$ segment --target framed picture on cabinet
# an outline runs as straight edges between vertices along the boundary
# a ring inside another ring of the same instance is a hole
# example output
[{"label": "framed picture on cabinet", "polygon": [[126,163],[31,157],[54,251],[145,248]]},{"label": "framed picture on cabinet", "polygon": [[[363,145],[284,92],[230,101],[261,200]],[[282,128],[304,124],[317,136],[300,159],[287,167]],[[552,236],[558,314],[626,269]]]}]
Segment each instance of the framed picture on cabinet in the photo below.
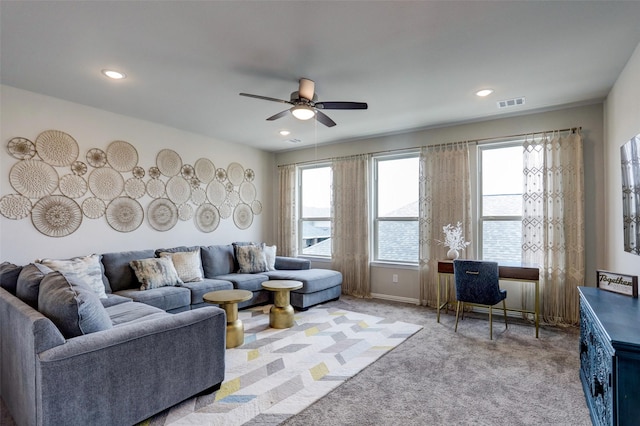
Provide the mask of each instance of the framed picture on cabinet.
[{"label": "framed picture on cabinet", "polygon": [[624,274],[601,270],[596,270],[597,276],[597,287],[604,290],[626,295],[636,298],[638,297],[638,276]]}]

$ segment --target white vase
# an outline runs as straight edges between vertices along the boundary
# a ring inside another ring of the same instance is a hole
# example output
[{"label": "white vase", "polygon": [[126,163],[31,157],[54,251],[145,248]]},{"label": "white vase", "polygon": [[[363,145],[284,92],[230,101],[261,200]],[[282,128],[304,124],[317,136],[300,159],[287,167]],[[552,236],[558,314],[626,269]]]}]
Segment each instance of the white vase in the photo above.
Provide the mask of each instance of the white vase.
[{"label": "white vase", "polygon": [[459,257],[459,253],[458,250],[454,249],[449,249],[447,253],[447,258],[451,260],[454,260],[458,258]]}]

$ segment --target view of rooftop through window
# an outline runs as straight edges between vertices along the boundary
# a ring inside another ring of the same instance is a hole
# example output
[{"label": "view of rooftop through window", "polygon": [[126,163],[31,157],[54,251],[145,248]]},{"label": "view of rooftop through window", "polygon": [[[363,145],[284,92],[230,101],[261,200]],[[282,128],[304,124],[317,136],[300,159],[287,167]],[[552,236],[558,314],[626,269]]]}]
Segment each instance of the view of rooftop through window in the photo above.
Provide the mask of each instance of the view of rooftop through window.
[{"label": "view of rooftop through window", "polygon": [[331,256],[331,221],[330,217],[331,211],[331,166],[322,166],[322,167],[306,168],[301,169],[300,177],[301,219],[301,228],[299,232],[301,239],[300,247],[303,255]]},{"label": "view of rooftop through window", "polygon": [[481,150],[481,196],[481,214],[480,227],[482,247],[481,252],[484,260],[521,262],[521,239],[522,231],[521,227],[523,178],[522,147],[518,145],[506,147],[489,147]]}]

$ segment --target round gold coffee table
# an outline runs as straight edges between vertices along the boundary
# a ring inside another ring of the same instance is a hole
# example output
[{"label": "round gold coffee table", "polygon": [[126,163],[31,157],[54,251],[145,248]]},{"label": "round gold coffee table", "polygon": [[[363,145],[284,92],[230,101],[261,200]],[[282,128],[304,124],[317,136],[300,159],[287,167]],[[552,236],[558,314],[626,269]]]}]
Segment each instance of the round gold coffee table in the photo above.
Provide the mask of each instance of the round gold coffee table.
[{"label": "round gold coffee table", "polygon": [[289,280],[270,280],[262,283],[262,287],[266,289],[274,292],[274,304],[270,310],[270,327],[279,329],[292,327],[294,322],[294,310],[290,303],[290,291],[302,288],[303,283],[299,281]]},{"label": "round gold coffee table", "polygon": [[203,300],[208,303],[216,304],[225,310],[227,322],[226,329],[226,348],[233,348],[244,344],[244,334],[243,323],[238,317],[238,303],[251,299],[253,295],[252,291],[244,290],[220,290],[209,292],[203,295]]}]

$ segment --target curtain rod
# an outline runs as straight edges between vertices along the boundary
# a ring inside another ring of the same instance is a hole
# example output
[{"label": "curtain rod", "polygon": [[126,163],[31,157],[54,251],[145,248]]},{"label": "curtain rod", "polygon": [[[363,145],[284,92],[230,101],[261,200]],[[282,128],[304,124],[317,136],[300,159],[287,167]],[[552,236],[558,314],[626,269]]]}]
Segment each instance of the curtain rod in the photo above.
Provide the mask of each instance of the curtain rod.
[{"label": "curtain rod", "polygon": [[489,141],[494,141],[532,135],[556,132],[565,132],[570,131],[574,134],[582,129],[582,126],[569,128],[522,133],[504,136],[483,138],[469,140],[465,141],[451,142],[438,144],[404,148],[393,150],[384,150],[361,154],[356,154],[337,157],[332,157],[320,159],[310,160],[294,163],[278,165],[277,167],[282,167],[294,165],[300,165],[332,161],[351,157],[359,155],[374,155],[386,153],[401,153],[407,151],[412,151],[420,149],[424,147],[432,147],[436,148],[449,146],[461,143],[465,143],[480,144],[481,142],[486,143]]}]

